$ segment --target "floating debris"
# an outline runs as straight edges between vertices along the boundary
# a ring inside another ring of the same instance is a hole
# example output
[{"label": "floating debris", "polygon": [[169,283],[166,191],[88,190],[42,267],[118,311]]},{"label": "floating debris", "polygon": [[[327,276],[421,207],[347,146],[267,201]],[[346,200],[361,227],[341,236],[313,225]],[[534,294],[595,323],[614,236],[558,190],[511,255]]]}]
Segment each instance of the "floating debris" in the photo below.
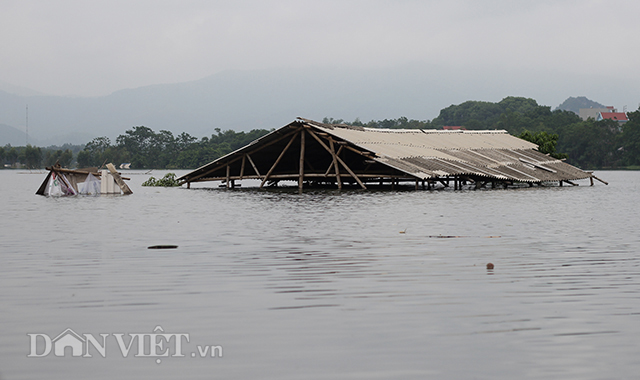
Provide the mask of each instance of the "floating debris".
[{"label": "floating debris", "polygon": [[488,263],[486,266],[488,270],[493,270],[494,268],[494,264],[492,263]]},{"label": "floating debris", "polygon": [[149,246],[148,249],[175,249],[179,247],[176,245],[152,245],[154,246]]},{"label": "floating debris", "polygon": [[132,194],[132,192],[124,181],[130,179],[121,176],[111,163],[107,164],[108,170],[103,170],[99,171],[97,168],[71,169],[62,168],[58,162],[54,166],[45,168],[49,171],[47,176],[35,194],[47,196],[71,196],[80,194],[85,195],[114,194]]}]

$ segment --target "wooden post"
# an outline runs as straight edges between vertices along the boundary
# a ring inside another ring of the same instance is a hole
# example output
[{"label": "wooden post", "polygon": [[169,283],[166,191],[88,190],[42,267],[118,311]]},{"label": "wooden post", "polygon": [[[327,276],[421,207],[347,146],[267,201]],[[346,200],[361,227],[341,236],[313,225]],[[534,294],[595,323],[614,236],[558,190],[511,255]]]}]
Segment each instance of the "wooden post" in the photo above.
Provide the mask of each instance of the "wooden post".
[{"label": "wooden post", "polygon": [[330,138],[329,141],[331,150],[332,158],[332,165],[334,166],[335,170],[335,174],[338,187],[339,190],[343,189],[342,188],[342,183],[340,175],[339,167],[338,167],[336,158],[337,156],[335,152],[334,146],[333,139]]},{"label": "wooden post", "polygon": [[226,188],[229,189],[230,187],[230,167],[229,163],[226,167]]},{"label": "wooden post", "polygon": [[246,158],[246,154],[245,153],[242,157],[241,169],[240,171],[239,180],[242,180],[243,178],[244,171]]},{"label": "wooden post", "polygon": [[297,133],[292,136],[292,137],[278,157],[277,159],[272,166],[265,176],[265,177],[261,183],[260,188],[262,188],[275,168],[282,158],[297,136]]},{"label": "wooden post", "polygon": [[303,190],[304,170],[304,166],[305,144],[305,132],[303,129],[300,134],[301,135],[300,140],[301,145],[300,150],[299,171],[299,190]]}]

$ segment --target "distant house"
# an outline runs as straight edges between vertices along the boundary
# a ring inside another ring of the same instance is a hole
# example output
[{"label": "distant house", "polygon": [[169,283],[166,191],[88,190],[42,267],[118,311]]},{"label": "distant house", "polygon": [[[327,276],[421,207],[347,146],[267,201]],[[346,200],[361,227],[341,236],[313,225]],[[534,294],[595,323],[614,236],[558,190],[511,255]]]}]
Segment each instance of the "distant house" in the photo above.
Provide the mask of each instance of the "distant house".
[{"label": "distant house", "polygon": [[628,117],[626,113],[624,112],[599,112],[595,119],[597,120],[595,121],[608,120],[612,120],[616,121],[620,124],[624,124],[628,121]]},{"label": "distant house", "polygon": [[603,108],[583,108],[579,109],[579,116],[585,121],[590,118],[596,119],[597,118],[599,113],[604,112],[615,112],[617,111],[614,107],[610,106]]}]

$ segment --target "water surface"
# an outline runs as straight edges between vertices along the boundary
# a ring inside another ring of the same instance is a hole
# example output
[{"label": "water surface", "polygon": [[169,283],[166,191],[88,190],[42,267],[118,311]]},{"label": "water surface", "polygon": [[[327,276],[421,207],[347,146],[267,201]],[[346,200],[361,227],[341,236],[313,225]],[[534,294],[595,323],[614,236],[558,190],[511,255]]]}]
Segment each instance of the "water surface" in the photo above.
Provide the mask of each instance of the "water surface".
[{"label": "water surface", "polygon": [[[136,378],[247,379],[633,379],[640,370],[640,240],[637,205],[640,182],[639,172],[600,172],[596,174],[611,183],[565,187],[467,191],[407,191],[315,190],[302,192],[279,190],[201,188],[146,188],[139,185],[150,176],[131,172],[132,196],[49,198],[33,195],[45,175],[16,171],[0,171],[2,202],[0,257],[0,379]],[[157,325],[169,333],[189,333],[186,357],[163,357],[160,364],[152,357],[123,357],[115,345],[108,345],[106,358],[56,357],[29,358],[29,334],[40,333],[54,337],[68,328],[86,334],[151,333]],[[198,344],[223,347],[223,357],[190,357]],[[147,250],[148,245],[178,244],[175,250]]]}]

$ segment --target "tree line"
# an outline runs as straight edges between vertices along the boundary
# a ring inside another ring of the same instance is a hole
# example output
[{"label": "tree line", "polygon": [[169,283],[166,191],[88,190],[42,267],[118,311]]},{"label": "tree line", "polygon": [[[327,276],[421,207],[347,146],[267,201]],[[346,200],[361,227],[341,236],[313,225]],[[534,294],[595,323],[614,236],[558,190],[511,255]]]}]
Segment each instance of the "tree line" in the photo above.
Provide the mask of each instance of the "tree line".
[{"label": "tree line", "polygon": [[86,144],[85,148],[77,154],[77,167],[101,167],[105,162],[122,163],[131,163],[131,168],[144,169],[167,169],[196,168],[242,147],[268,133],[270,130],[260,129],[255,129],[248,132],[223,131],[217,127],[211,136],[199,139],[184,132],[175,137],[172,132],[164,130],[155,133],[150,127],[136,126],[117,137],[116,143],[112,144],[108,137],[98,137]]},{"label": "tree line", "polygon": [[35,169],[51,166],[58,162],[64,167],[100,167],[107,163],[131,163],[131,168],[144,169],[167,169],[196,168],[231,152],[270,132],[264,129],[257,129],[247,132],[223,131],[217,127],[211,136],[198,139],[185,132],[175,137],[170,131],[162,130],[158,132],[143,126],[136,126],[117,137],[114,145],[108,137],[98,137],[83,145],[65,145],[61,147],[54,147],[43,148],[30,145],[22,147],[13,147],[9,145],[0,148],[0,161],[7,167],[24,167],[28,169]]},{"label": "tree line", "polygon": [[[628,113],[629,121],[623,125],[611,120],[596,121],[592,119],[584,120],[571,111],[556,110],[552,111],[550,107],[538,105],[534,99],[518,97],[508,97],[497,103],[473,101],[447,107],[434,120],[415,120],[404,117],[365,122],[358,119],[351,122],[325,117],[323,123],[342,124],[373,128],[410,129],[440,129],[444,126],[460,126],[470,130],[503,129],[514,135],[538,144],[540,151],[558,158],[566,158],[567,162],[584,169],[640,168],[640,110]],[[248,132],[223,131],[217,127],[211,136],[199,139],[184,132],[174,137],[172,132],[164,130],[157,132],[145,126],[137,126],[118,136],[114,144],[108,137],[98,137],[83,146],[65,145],[61,147],[40,148],[29,145],[25,147],[0,146],[0,161],[12,166],[18,162],[31,169],[53,165],[57,161],[65,167],[99,167],[106,163],[130,163],[133,169],[184,169],[200,167],[249,143],[271,131],[263,129],[255,129]]]},{"label": "tree line", "polygon": [[29,144],[25,146],[15,147],[8,144],[0,148],[0,161],[3,167],[15,167],[19,164],[28,169],[37,169],[46,166],[50,166],[59,161],[62,166],[69,167],[74,163],[74,154],[81,150],[84,146],[78,145],[65,144],[61,147],[53,146],[46,148],[37,147]]}]

